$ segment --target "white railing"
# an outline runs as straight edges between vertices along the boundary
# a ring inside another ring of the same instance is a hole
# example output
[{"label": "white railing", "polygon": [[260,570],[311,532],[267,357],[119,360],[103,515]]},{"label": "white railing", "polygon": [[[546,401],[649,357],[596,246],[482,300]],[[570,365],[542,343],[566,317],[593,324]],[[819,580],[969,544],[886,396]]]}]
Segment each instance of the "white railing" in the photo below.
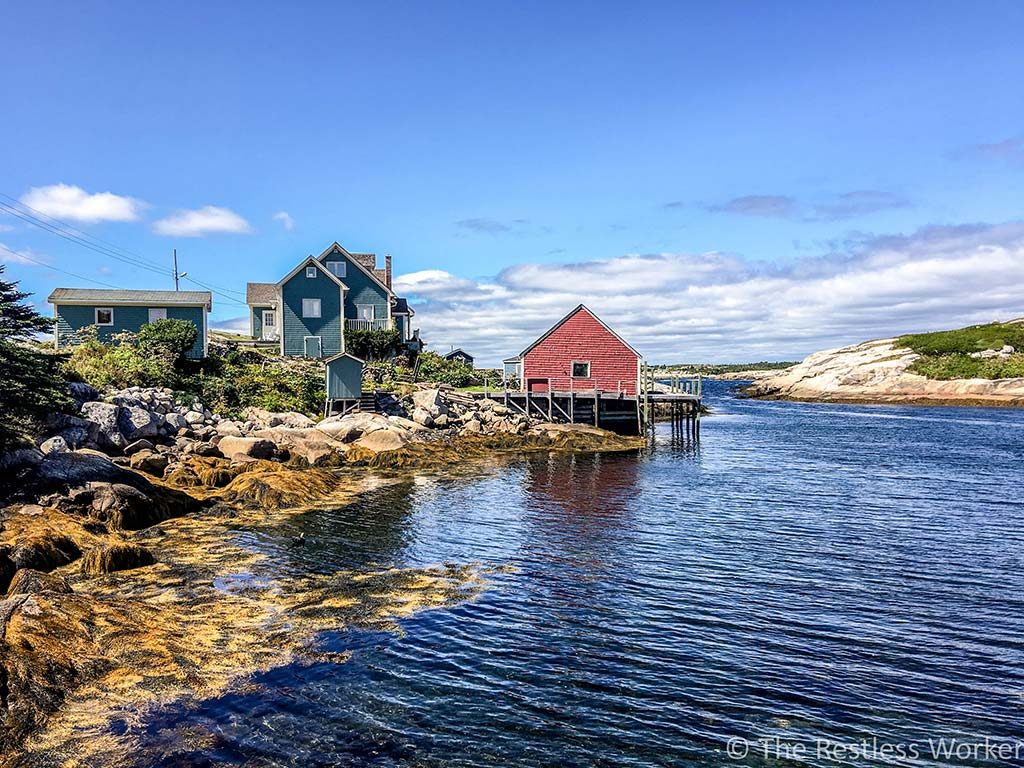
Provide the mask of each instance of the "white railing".
[{"label": "white railing", "polygon": [[346,319],[346,329],[351,330],[385,330],[391,327],[389,319],[385,318],[383,319],[366,320],[362,319]]}]

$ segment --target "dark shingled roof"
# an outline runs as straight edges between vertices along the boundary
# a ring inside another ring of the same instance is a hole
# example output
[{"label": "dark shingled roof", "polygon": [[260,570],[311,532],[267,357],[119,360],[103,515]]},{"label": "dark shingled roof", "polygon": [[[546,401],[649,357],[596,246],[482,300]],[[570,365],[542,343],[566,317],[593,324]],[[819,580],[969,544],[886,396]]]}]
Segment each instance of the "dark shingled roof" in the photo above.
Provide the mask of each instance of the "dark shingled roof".
[{"label": "dark shingled roof", "polygon": [[181,305],[190,306],[203,305],[212,306],[212,294],[207,291],[173,291],[72,288],[55,288],[48,298],[48,302],[56,304],[75,302],[85,302],[99,304],[150,304],[155,306],[166,305]]},{"label": "dark shingled roof", "polygon": [[276,305],[277,301],[277,285],[269,283],[250,283],[246,284],[246,304],[256,306],[269,306]]},{"label": "dark shingled roof", "polygon": [[410,310],[406,299],[401,297],[396,297],[392,306],[392,312],[395,314],[408,314]]}]

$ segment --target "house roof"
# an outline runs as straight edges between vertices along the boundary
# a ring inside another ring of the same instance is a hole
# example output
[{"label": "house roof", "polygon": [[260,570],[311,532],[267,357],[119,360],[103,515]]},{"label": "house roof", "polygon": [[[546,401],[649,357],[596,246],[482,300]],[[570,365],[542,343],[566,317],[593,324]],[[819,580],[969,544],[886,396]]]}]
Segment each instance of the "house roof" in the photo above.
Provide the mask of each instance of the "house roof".
[{"label": "house roof", "polygon": [[443,356],[445,359],[449,359],[457,355],[462,355],[466,357],[472,358],[472,355],[460,348],[456,348]]},{"label": "house roof", "polygon": [[335,275],[331,272],[317,259],[310,255],[300,263],[289,273],[276,284],[275,288],[282,286],[305,268],[309,266],[314,266],[322,272],[340,287],[343,291],[347,291],[348,287]]},{"label": "house roof", "polygon": [[352,354],[347,352],[342,352],[327,358],[323,361],[326,365],[336,360],[346,357],[353,359],[362,364],[365,364],[365,360],[359,358]]},{"label": "house roof", "polygon": [[55,288],[47,299],[54,304],[91,304],[132,305],[204,306],[209,310],[212,306],[212,294],[208,291],[179,291],[131,290],[75,288]]},{"label": "house roof", "polygon": [[277,301],[277,288],[276,284],[270,283],[255,283],[249,282],[246,286],[246,304],[253,306],[269,306],[276,305]]},{"label": "house roof", "polygon": [[521,362],[521,357],[517,356],[513,357],[507,358],[503,360],[503,364],[513,363],[517,363]]},{"label": "house roof", "polygon": [[520,357],[525,357],[527,353],[546,339],[567,321],[581,311],[585,311],[589,314],[606,330],[622,343],[639,358],[643,356],[634,348],[599,318],[596,314],[583,304],[579,304],[542,335],[520,353]]},{"label": "house roof", "polygon": [[392,304],[392,314],[405,314],[414,315],[415,313],[409,306],[407,300],[402,297],[396,297]]},{"label": "house roof", "polygon": [[339,252],[348,257],[352,263],[386,291],[389,296],[394,296],[393,290],[387,286],[385,280],[377,274],[378,270],[375,269],[375,263],[376,259],[375,254],[367,254],[363,253],[359,254],[351,253],[338,243],[334,242],[317,257],[319,262],[332,253]]}]

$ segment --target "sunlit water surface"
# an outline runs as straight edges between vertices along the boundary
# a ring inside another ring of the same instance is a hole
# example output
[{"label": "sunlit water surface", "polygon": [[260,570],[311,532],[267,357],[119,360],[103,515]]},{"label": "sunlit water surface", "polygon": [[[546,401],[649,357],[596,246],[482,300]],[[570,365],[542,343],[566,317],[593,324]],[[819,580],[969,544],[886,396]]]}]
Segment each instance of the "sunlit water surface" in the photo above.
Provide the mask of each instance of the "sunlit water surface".
[{"label": "sunlit water surface", "polygon": [[[699,447],[659,426],[656,448],[646,456],[541,456],[455,478],[424,476],[381,490],[354,506],[292,518],[287,527],[239,532],[243,542],[269,554],[276,574],[331,571],[370,564],[413,566],[448,561],[511,565],[477,601],[404,619],[401,634],[346,630],[319,638],[324,650],[352,653],[347,663],[297,664],[259,676],[245,694],[229,694],[185,711],[166,711],[148,726],[153,737],[188,726],[216,733],[215,747],[173,758],[175,765],[595,766],[831,764],[814,752],[815,740],[927,745],[927,739],[1024,739],[1024,412],[1010,410],[808,405],[735,400],[724,383],[710,385],[714,417],[704,419]],[[803,745],[812,752],[766,760],[756,744],[742,760],[731,760],[725,746],[734,737]],[[852,765],[884,764],[868,753],[846,759]],[[308,537],[305,548],[289,545],[300,530]],[[901,764],[932,764],[927,753]]]}]

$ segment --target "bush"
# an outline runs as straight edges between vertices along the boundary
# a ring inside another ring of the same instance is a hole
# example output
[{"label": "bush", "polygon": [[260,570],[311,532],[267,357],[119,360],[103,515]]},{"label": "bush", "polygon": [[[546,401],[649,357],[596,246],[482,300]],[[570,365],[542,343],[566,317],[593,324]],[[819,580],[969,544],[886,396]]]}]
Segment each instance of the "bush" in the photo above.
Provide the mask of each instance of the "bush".
[{"label": "bush", "polygon": [[321,414],[326,396],[323,366],[313,361],[298,360],[285,362],[255,362],[251,359],[261,357],[256,353],[242,353],[208,358],[198,365],[196,373],[179,381],[180,388],[198,397],[208,407],[222,416],[238,418],[247,407],[255,407],[275,411],[296,411],[311,416]]},{"label": "bush", "polygon": [[195,324],[185,320],[175,319],[161,319],[142,326],[137,336],[138,344],[142,350],[168,357],[175,362],[182,360],[193,347],[198,339],[198,330]]},{"label": "bush", "polygon": [[968,354],[957,353],[931,356],[923,356],[910,365],[909,370],[932,379],[943,380],[976,378],[989,379],[998,379],[1024,377],[1024,354],[1016,354],[1005,357],[982,359],[972,358]]},{"label": "bush", "polygon": [[429,382],[447,384],[454,387],[464,387],[479,383],[472,367],[456,360],[448,360],[434,352],[424,352],[419,355],[417,380]]},{"label": "bush", "polygon": [[997,322],[948,331],[906,335],[897,339],[897,346],[906,347],[922,355],[968,354],[989,349],[999,349],[1007,345],[1024,350],[1024,323],[1001,323]]},{"label": "bush", "polygon": [[384,360],[396,354],[401,346],[401,339],[399,333],[396,329],[381,329],[377,330],[345,330],[345,341],[346,351],[353,355],[366,361],[379,361]]},{"label": "bush", "polygon": [[112,344],[105,344],[97,340],[95,332],[87,329],[80,332],[80,344],[73,348],[64,365],[64,371],[68,378],[82,380],[100,390],[111,389],[121,389],[133,386],[174,386],[174,360],[168,354],[155,354],[140,347],[134,334],[124,333],[114,336]]}]

